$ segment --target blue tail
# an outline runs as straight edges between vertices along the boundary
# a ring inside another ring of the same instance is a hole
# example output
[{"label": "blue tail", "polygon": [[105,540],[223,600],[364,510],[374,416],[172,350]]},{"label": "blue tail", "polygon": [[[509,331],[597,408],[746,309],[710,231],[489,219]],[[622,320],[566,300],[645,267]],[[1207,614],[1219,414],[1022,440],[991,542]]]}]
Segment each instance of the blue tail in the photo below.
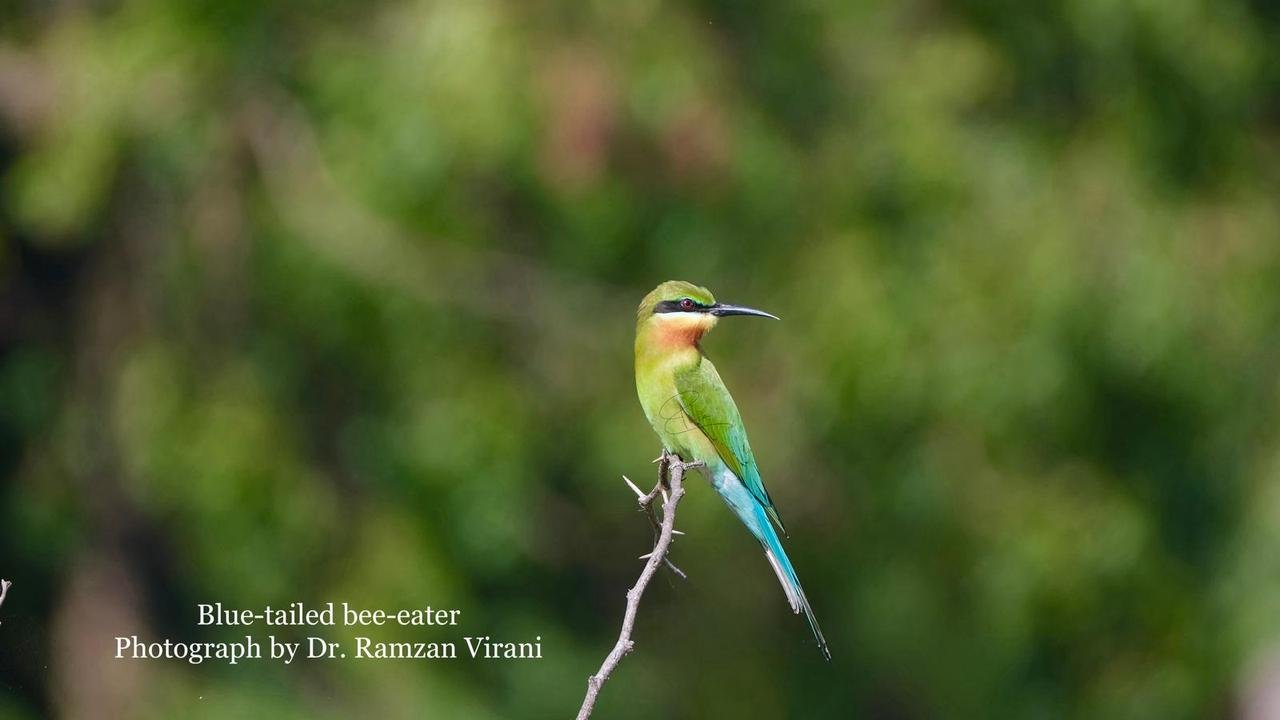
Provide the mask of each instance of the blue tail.
[{"label": "blue tail", "polygon": [[781,541],[765,510],[731,472],[723,471],[714,475],[713,486],[739,518],[761,543],[784,591],[793,612],[798,614],[803,612],[816,641],[825,658],[831,661],[831,653],[790,560],[782,546]]},{"label": "blue tail", "polygon": [[775,571],[793,610],[796,614],[803,612],[816,641],[826,660],[831,661],[831,654],[827,643],[805,594],[792,564],[783,548],[779,537],[762,509],[757,506],[757,518],[756,527],[752,528],[766,550],[766,556]]}]

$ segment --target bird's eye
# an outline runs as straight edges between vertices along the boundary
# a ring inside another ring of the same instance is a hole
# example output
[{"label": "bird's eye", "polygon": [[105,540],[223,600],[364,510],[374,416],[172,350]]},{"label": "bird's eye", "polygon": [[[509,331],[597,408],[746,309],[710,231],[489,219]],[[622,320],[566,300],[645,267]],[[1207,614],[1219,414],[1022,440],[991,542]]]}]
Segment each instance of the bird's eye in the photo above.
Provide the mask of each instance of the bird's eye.
[{"label": "bird's eye", "polygon": [[685,298],[680,301],[680,308],[685,311],[692,311],[695,307],[695,302],[689,298]]}]

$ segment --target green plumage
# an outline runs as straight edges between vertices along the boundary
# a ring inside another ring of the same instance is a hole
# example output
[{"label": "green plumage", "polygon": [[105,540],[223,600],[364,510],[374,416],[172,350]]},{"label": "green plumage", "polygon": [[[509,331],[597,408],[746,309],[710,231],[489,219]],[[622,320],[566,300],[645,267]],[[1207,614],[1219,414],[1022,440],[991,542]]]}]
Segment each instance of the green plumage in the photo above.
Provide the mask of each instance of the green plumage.
[{"label": "green plumage", "polygon": [[764,486],[738,409],[712,362],[704,357],[702,361],[693,366],[675,369],[674,379],[681,407],[690,419],[711,441],[721,459],[743,483],[751,494],[785,534],[785,529],[767,490]]}]

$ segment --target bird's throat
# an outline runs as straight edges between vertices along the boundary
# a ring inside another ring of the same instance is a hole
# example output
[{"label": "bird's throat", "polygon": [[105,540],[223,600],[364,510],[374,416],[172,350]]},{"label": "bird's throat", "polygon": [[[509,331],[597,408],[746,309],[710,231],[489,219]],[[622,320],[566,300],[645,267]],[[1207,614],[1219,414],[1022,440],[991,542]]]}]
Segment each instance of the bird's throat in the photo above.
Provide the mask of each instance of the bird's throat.
[{"label": "bird's throat", "polygon": [[696,348],[699,341],[715,324],[717,318],[707,313],[671,313],[664,315],[654,315],[648,330],[650,342],[657,348],[667,352]]}]

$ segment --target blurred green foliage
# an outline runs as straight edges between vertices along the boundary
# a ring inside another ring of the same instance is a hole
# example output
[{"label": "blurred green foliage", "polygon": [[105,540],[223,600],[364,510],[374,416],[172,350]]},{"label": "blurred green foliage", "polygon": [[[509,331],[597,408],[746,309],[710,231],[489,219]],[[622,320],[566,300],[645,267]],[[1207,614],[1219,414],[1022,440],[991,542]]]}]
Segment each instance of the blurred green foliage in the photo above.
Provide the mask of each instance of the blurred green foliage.
[{"label": "blurred green foliage", "polygon": [[[1280,299],[1280,13],[1249,0],[975,0],[842,3],[379,1],[41,3],[0,1],[0,574],[17,581],[0,625],[0,717],[568,717],[613,637],[650,531],[617,476],[647,477],[658,448],[633,396],[630,353],[634,303],[659,280],[684,278],[786,318],[780,325],[727,322],[704,343],[738,398],[767,481],[793,533],[788,545],[836,656],[824,665],[746,532],[697,483],[683,507],[676,556],[692,581],[655,583],[642,608],[636,650],[603,692],[600,717],[1137,718],[1276,717],[1259,698],[1280,681],[1266,661],[1280,651]],[[251,607],[295,601],[461,608],[463,632],[543,641],[542,662],[204,664],[112,662],[110,637],[121,633],[215,641],[243,633],[194,627],[195,602]]]}]

